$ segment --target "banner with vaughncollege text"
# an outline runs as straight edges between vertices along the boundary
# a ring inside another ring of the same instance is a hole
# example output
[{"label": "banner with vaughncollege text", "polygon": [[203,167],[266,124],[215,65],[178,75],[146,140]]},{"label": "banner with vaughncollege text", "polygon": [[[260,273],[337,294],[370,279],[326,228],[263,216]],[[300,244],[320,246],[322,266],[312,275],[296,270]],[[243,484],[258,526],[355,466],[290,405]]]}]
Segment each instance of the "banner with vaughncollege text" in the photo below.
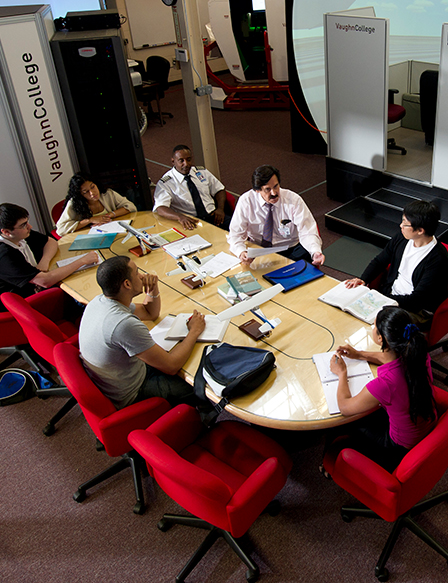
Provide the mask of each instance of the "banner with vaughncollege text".
[{"label": "banner with vaughncollege text", "polygon": [[[6,18],[7,23],[0,22],[0,43],[7,64],[7,68],[32,155],[45,198],[49,209],[66,195],[67,185],[74,171],[48,71],[46,59],[52,58],[48,46],[48,55],[44,55],[44,50],[41,43],[46,42],[41,39],[34,19],[22,22],[20,18],[13,22]],[[12,102],[11,107],[17,113],[17,108]]]},{"label": "banner with vaughncollege text", "polygon": [[389,19],[333,13],[325,15],[325,36],[328,154],[335,159],[382,171],[385,163],[387,125],[388,51]]}]

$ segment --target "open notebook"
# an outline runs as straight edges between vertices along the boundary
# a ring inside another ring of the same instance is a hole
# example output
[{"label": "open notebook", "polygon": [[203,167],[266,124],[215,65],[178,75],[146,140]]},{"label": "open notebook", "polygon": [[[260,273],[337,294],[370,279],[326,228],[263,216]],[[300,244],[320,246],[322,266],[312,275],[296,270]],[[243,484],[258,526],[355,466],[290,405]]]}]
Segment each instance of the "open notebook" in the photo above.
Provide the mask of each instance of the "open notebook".
[{"label": "open notebook", "polygon": [[[335,352],[327,352],[314,355],[313,360],[316,366],[322,384],[330,414],[336,414],[340,412],[338,407],[337,398],[338,377],[330,369],[330,360]],[[352,359],[343,356],[347,369],[349,389],[352,396],[357,395],[364,387],[369,382],[374,379],[373,374],[367,361]]]}]

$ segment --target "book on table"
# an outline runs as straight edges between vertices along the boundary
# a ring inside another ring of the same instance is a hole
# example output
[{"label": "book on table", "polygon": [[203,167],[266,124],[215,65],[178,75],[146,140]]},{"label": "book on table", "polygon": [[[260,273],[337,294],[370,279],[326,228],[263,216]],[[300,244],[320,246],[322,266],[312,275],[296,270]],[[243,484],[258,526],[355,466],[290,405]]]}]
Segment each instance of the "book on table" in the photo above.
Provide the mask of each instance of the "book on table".
[{"label": "book on table", "polygon": [[92,249],[94,250],[106,248],[109,248],[113,242],[116,236],[116,233],[101,233],[97,234],[82,234],[78,235],[71,245],[68,251],[81,250],[88,250]]},{"label": "book on table", "polygon": [[[205,315],[205,328],[197,340],[199,342],[207,342],[214,343],[221,342],[224,336],[230,322],[230,320],[220,321],[216,315]],[[165,337],[165,340],[183,340],[187,335],[189,331],[187,325],[188,321],[192,315],[191,313],[182,313],[177,315],[171,327],[168,331]]]},{"label": "book on table", "polygon": [[320,301],[339,308],[347,312],[369,324],[373,324],[378,313],[384,306],[388,305],[397,306],[397,302],[375,290],[362,285],[355,288],[348,289],[343,281],[341,283],[319,297]]},{"label": "book on table", "polygon": [[226,277],[227,282],[234,292],[236,297],[239,293],[243,293],[249,296],[254,295],[263,289],[260,284],[250,271],[245,271],[236,274],[232,276]]},{"label": "book on table", "polygon": [[[330,371],[330,361],[335,352],[318,353],[312,357],[317,369],[322,384],[330,415],[340,413],[337,401],[338,376]],[[347,369],[347,373],[349,389],[352,397],[360,393],[367,383],[374,379],[374,376],[367,361],[352,359],[345,357],[338,357],[344,359]]]}]

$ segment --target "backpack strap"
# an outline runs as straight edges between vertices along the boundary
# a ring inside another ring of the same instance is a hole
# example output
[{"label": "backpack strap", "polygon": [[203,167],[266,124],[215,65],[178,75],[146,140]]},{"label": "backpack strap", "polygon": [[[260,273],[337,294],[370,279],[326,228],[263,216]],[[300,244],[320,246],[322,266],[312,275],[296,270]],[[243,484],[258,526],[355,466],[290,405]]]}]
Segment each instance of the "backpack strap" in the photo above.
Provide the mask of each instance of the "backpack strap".
[{"label": "backpack strap", "polygon": [[208,346],[205,346],[203,350],[202,357],[195,375],[194,380],[194,392],[197,398],[202,402],[208,402],[205,392],[206,381],[203,375],[203,370],[207,353]]}]

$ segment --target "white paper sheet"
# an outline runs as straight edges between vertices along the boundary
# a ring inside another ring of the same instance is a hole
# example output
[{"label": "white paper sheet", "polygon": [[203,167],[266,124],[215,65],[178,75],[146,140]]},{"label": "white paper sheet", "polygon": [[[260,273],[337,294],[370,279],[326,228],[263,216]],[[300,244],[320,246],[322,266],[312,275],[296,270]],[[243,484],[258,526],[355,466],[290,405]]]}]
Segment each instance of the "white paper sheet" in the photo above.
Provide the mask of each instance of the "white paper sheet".
[{"label": "white paper sheet", "polygon": [[208,276],[214,278],[218,276],[240,264],[239,258],[235,257],[224,252],[220,252],[204,265],[198,266],[199,270],[204,276]]},{"label": "white paper sheet", "polygon": [[166,316],[162,321],[153,328],[150,332],[151,335],[156,344],[163,348],[164,350],[169,351],[179,342],[177,341],[164,340],[168,331],[171,327],[175,319],[175,316]]},{"label": "white paper sheet", "polygon": [[[64,259],[57,261],[57,266],[59,267],[63,267],[70,264],[87,255],[87,253],[82,254],[74,256]],[[77,269],[74,273],[79,272],[94,266],[98,265],[104,261],[104,260],[97,252],[98,259],[97,263],[85,265]]]},{"label": "white paper sheet", "polygon": [[279,246],[266,248],[257,248],[253,247],[247,248],[247,254],[249,258],[254,258],[274,253],[278,253],[286,250],[289,248],[287,244],[283,246]]},{"label": "white paper sheet", "polygon": [[[89,234],[110,233],[123,233],[127,232],[125,228],[120,225],[118,221],[111,221],[111,222],[96,226],[92,227],[89,231]],[[120,222],[130,224],[132,220],[127,220],[125,221],[120,221]]]}]

